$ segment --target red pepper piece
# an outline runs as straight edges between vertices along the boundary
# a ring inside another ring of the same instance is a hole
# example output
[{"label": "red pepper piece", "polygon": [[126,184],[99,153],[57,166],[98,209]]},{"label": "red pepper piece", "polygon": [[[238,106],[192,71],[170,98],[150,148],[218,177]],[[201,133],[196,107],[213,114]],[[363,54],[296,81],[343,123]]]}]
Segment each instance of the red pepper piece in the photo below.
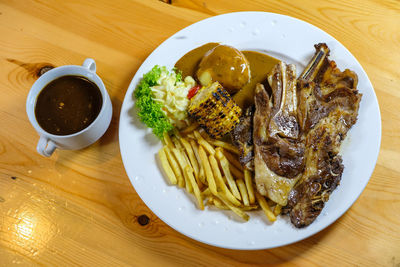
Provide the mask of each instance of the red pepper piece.
[{"label": "red pepper piece", "polygon": [[188,92],[187,98],[190,99],[195,95],[196,95],[200,88],[201,88],[200,85],[196,85],[192,87]]}]

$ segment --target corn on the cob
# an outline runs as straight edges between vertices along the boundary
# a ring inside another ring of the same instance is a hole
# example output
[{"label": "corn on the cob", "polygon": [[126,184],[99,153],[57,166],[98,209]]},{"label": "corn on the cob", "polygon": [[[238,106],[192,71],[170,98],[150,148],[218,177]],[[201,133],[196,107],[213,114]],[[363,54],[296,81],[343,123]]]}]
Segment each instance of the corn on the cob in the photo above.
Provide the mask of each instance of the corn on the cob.
[{"label": "corn on the cob", "polygon": [[189,114],[196,119],[200,126],[213,138],[219,138],[230,132],[239,122],[239,118],[241,115],[241,109],[234,101],[229,94],[218,82],[215,82],[210,85],[201,89],[191,100],[188,110]]}]

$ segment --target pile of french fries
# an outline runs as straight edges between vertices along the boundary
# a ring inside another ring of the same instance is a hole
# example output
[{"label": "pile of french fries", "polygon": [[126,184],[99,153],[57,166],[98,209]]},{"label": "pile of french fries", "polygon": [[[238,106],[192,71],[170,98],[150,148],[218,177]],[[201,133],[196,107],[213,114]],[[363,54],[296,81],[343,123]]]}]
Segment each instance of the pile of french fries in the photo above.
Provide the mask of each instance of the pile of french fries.
[{"label": "pile of french fries", "polygon": [[171,136],[164,132],[164,146],[160,149],[158,153],[161,165],[170,183],[186,189],[190,193],[194,195],[197,201],[197,207],[204,211],[204,205],[213,206],[220,209],[229,209],[247,222],[250,218],[246,211],[262,209],[269,221],[274,222],[281,209],[280,206],[260,195],[255,188],[253,182],[252,172],[243,168],[238,159],[239,152],[236,147],[229,143],[217,140],[211,139],[202,129],[198,130],[195,124],[180,132],[176,132]]}]

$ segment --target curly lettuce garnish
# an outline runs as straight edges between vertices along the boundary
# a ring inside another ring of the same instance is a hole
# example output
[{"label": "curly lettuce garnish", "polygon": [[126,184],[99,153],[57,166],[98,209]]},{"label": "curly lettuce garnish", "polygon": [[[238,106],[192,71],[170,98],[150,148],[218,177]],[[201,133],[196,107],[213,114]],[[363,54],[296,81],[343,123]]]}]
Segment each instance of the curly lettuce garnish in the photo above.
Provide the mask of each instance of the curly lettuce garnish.
[{"label": "curly lettuce garnish", "polygon": [[[157,82],[161,75],[163,71],[166,71],[166,67],[161,67],[157,65],[152,68],[152,70],[145,74],[135,90],[134,95],[137,100],[136,105],[138,109],[138,115],[141,121],[147,126],[152,129],[153,133],[162,140],[163,133],[171,131],[174,127],[166,115],[162,110],[162,105],[154,100],[152,94],[151,87],[157,85]],[[180,74],[180,80],[182,78]]]}]

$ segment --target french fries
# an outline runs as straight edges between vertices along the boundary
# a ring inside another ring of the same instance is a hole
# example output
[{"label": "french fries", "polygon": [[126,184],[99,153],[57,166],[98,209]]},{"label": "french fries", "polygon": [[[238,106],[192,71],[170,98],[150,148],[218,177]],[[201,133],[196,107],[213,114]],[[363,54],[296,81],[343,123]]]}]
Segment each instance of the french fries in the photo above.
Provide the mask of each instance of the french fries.
[{"label": "french fries", "polygon": [[202,137],[198,131],[194,131],[194,134],[199,144],[206,149],[208,153],[213,155],[214,153],[215,155],[215,151],[213,147]]},{"label": "french fries", "polygon": [[243,167],[239,161],[238,161],[237,157],[234,156],[230,153],[224,150],[223,153],[230,163],[234,166],[241,171],[243,171]]},{"label": "french fries", "polygon": [[196,159],[196,157],[190,144],[185,138],[181,138],[180,141],[185,149],[190,161],[191,165],[193,168],[195,177],[196,177],[198,183],[199,181],[199,167],[198,162]]},{"label": "french fries", "polygon": [[200,158],[202,162],[206,177],[208,185],[212,194],[215,195],[217,195],[217,189],[213,174],[205,151],[201,145],[199,148],[199,152]]},{"label": "french fries", "polygon": [[[208,200],[207,204],[212,205],[220,209],[227,210],[231,209],[230,208],[224,204],[223,203],[223,202],[218,199],[214,197],[212,197]],[[260,208],[258,205],[253,205],[251,206],[243,206],[237,207],[240,209],[244,211],[247,211],[256,210]]]},{"label": "french fries", "polygon": [[217,150],[216,155],[217,157],[220,161],[221,166],[233,195],[239,200],[241,200],[241,197],[238,189],[236,185],[235,181],[232,176],[230,172],[229,163],[221,151],[222,150]]},{"label": "french fries", "polygon": [[237,155],[239,155],[240,154],[238,149],[234,146],[228,143],[222,141],[216,140],[212,140],[212,144],[218,147],[221,147],[236,154]]},{"label": "french fries", "polygon": [[266,199],[262,195],[257,192],[256,193],[256,198],[259,204],[267,217],[269,221],[274,222],[276,220],[276,216],[274,214],[271,210],[268,204],[267,203]]},{"label": "french fries", "polygon": [[232,194],[227,187],[222,177],[217,161],[213,155],[210,155],[209,158],[210,164],[213,171],[217,186],[218,187],[221,189],[223,195],[236,206],[240,206],[241,204]]},{"label": "french fries", "polygon": [[229,168],[232,175],[236,178],[244,179],[244,175],[243,171],[241,171],[234,166],[235,165],[229,164]]},{"label": "french fries", "polygon": [[[190,163],[190,161],[186,153],[183,152],[185,151],[180,151],[183,156],[185,160],[187,165],[186,164],[185,169],[188,165],[193,173],[193,169]],[[191,194],[193,192],[190,190],[192,190],[190,185],[189,185],[187,189],[188,189]],[[184,174],[185,179],[189,179],[189,178],[186,174],[186,177]],[[192,183],[188,183],[190,184]]]},{"label": "french fries", "polygon": [[194,140],[190,140],[190,143],[196,158],[199,166],[199,177],[200,181],[204,184],[206,184],[205,180],[205,176],[204,169],[202,165],[200,157],[198,151],[198,146]]},{"label": "french fries", "polygon": [[249,215],[244,212],[244,211],[237,207],[233,206],[230,202],[225,199],[224,198],[224,197],[220,195],[216,197],[220,200],[236,214],[240,217],[246,221],[248,221],[250,219]]},{"label": "french fries", "polygon": [[274,208],[273,212],[275,216],[278,216],[281,212],[281,210],[282,206],[278,204],[274,207]]},{"label": "french fries", "polygon": [[167,177],[171,183],[172,184],[177,184],[177,179],[169,163],[165,152],[165,148],[163,148],[159,150],[159,153],[158,153],[161,164],[167,176]]},{"label": "french fries", "polygon": [[230,208],[225,205],[224,205],[222,201],[221,202],[218,198],[212,197],[211,197],[208,202],[207,204],[212,205],[213,205],[219,209],[228,209]]},{"label": "french fries", "polygon": [[198,131],[200,134],[207,142],[212,141],[208,134],[206,133],[204,129],[199,129]]},{"label": "french fries", "polygon": [[193,123],[181,131],[181,134],[188,134],[192,132],[198,128],[200,126],[195,122]]},{"label": "french fries", "polygon": [[201,191],[202,196],[207,197],[211,196],[212,195],[210,190],[211,189],[207,188],[202,192]]},{"label": "french fries", "polygon": [[250,171],[246,169],[244,171],[244,178],[247,190],[248,191],[249,201],[250,204],[254,204],[255,202],[254,188],[253,186],[252,179],[252,175]]},{"label": "french fries", "polygon": [[165,145],[164,149],[168,160],[177,179],[178,185],[180,187],[184,187],[185,185],[184,179],[181,171],[178,164],[172,154],[169,147]]},{"label": "french fries", "polygon": [[187,176],[190,179],[188,179],[192,186],[194,194],[198,202],[198,205],[201,210],[204,210],[204,206],[202,196],[199,188],[195,179],[193,175],[193,170],[189,167],[191,166],[186,166],[185,168],[185,172]]},{"label": "french fries", "polygon": [[168,133],[167,132],[163,132],[163,138],[165,143],[168,147],[173,148],[174,146],[170,137]]},{"label": "french fries", "polygon": [[188,192],[193,194],[198,208],[204,211],[204,205],[214,206],[219,209],[230,210],[247,222],[250,218],[246,211],[262,209],[269,221],[273,222],[280,213],[282,207],[256,192],[252,172],[244,168],[240,163],[238,159],[239,151],[232,145],[226,142],[212,139],[196,124],[192,124],[180,132],[174,131],[171,136],[165,133],[163,137],[164,147],[158,151],[158,155],[161,165],[167,178],[171,184],[175,184],[181,187],[185,187]]},{"label": "french fries", "polygon": [[193,191],[193,188],[185,171],[184,171],[186,166],[188,166],[187,163],[187,162],[184,157],[178,149],[174,148],[173,147],[172,151],[180,166],[181,170],[182,170],[184,175],[183,176],[185,180],[185,184],[186,190],[190,193],[194,192]]},{"label": "french fries", "polygon": [[171,138],[172,142],[174,145],[174,147],[180,150],[183,150],[183,147],[178,139],[174,136],[174,137]]},{"label": "french fries", "polygon": [[223,150],[219,147],[216,149],[221,151],[226,158],[230,164],[229,163],[230,170],[232,174],[235,178],[239,178],[244,179],[244,177],[243,168],[238,160],[231,154]]},{"label": "french fries", "polygon": [[245,206],[249,206],[249,200],[246,186],[243,180],[244,179],[237,179],[236,182],[240,192],[243,202]]}]

